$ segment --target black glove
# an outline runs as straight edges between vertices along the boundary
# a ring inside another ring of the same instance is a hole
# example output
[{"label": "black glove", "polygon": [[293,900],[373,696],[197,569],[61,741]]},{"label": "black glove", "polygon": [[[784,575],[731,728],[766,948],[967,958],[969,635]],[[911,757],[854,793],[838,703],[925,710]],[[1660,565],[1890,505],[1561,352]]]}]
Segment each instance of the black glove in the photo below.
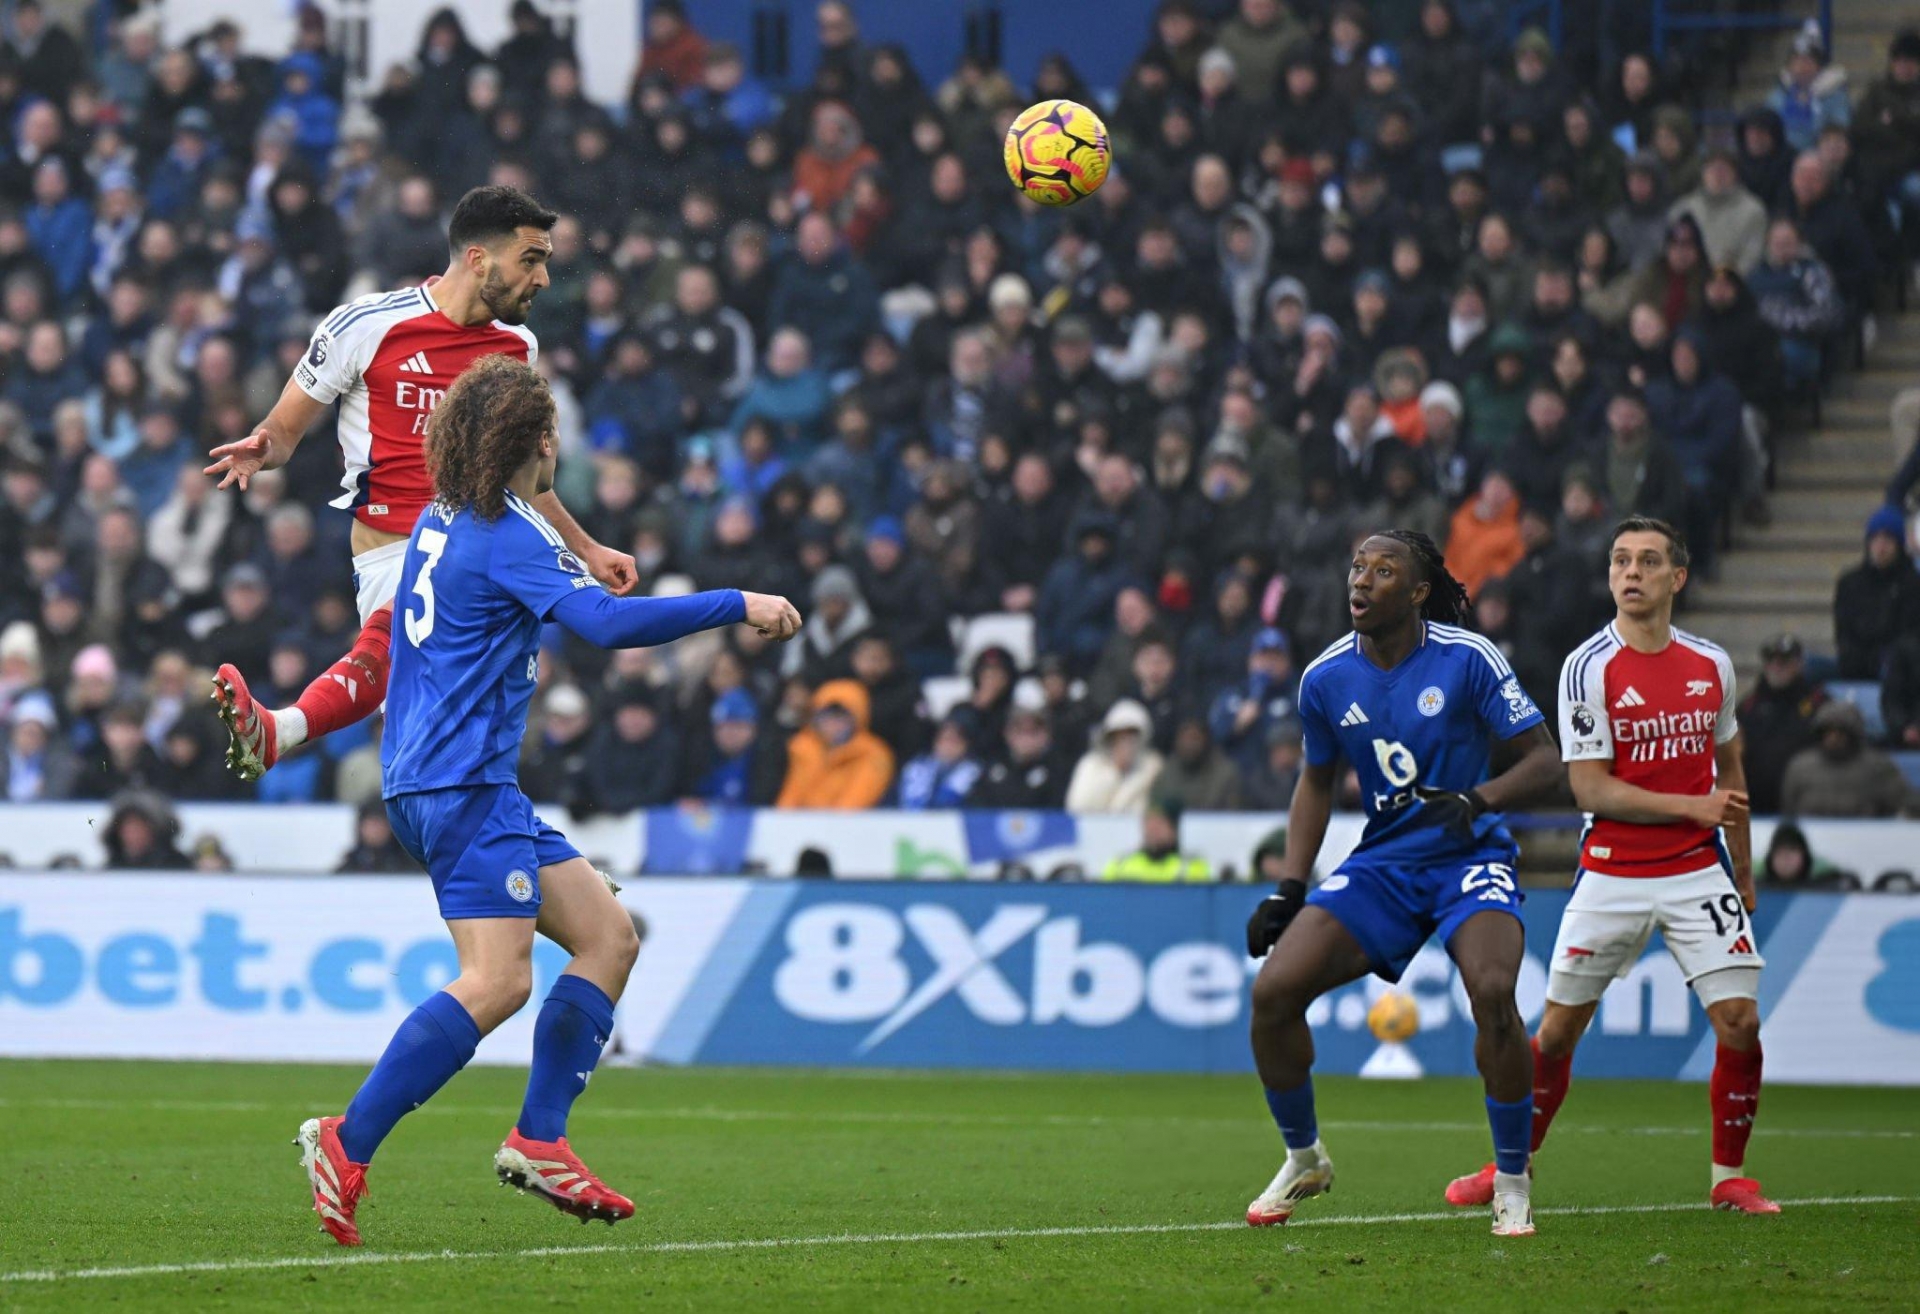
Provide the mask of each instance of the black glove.
[{"label": "black glove", "polygon": [[1257,958],[1263,957],[1281,937],[1289,924],[1304,906],[1307,888],[1305,883],[1297,880],[1282,880],[1278,892],[1263,899],[1250,916],[1247,926],[1247,944],[1249,956]]},{"label": "black glove", "polygon": [[1484,798],[1475,790],[1459,792],[1426,787],[1415,787],[1414,794],[1421,800],[1428,823],[1442,827],[1458,839],[1472,838],[1474,822],[1488,809]]}]

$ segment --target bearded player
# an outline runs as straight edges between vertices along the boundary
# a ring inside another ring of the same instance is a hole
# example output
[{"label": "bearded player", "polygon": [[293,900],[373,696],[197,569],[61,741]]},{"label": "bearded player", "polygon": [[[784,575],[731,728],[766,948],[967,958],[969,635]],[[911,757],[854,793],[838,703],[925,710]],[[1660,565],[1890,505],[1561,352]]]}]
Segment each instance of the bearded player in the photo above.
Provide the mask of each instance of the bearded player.
[{"label": "bearded player", "polygon": [[[429,415],[457,376],[475,359],[499,353],[533,364],[538,344],[524,323],[534,299],[550,282],[547,266],[556,214],[512,186],[485,186],[468,191],[455,208],[449,227],[450,266],[427,286],[369,295],[336,309],[322,323],[272,411],[248,438],[213,448],[206,473],[221,475],[220,488],[247,487],[252,475],[283,466],[326,407],[339,402],[338,431],[345,459],[344,492],[331,505],[351,511],[354,576],[361,631],[350,651],[310,684],[290,707],[268,710],[254,702],[242,673],[229,663],[217,668],[214,694],[231,738],[226,762],[242,779],[257,780],[293,747],[364,719],[386,699],[393,603],[409,534],[432,494],[423,447]],[[632,557],[594,542],[549,490],[531,501],[589,572],[617,596],[630,592],[638,580]]]},{"label": "bearded player", "polygon": [[[1568,1090],[1572,1056],[1608,984],[1634,966],[1656,928],[1704,1006],[1718,1043],[1711,1079],[1711,1206],[1758,1215],[1780,1212],[1743,1169],[1763,1071],[1756,993],[1762,961],[1748,916],[1755,905],[1748,814],[1732,665],[1724,649],[1672,626],[1673,600],[1688,579],[1685,541],[1663,521],[1634,516],[1619,523],[1614,534],[1608,573],[1617,619],[1567,657],[1560,685],[1562,748],[1576,802],[1592,817],[1582,840],[1580,865],[1554,948],[1543,1016],[1535,1039],[1533,1151],[1537,1153]],[[1485,1205],[1494,1192],[1494,1164],[1449,1184],[1445,1198],[1457,1206]]]}]

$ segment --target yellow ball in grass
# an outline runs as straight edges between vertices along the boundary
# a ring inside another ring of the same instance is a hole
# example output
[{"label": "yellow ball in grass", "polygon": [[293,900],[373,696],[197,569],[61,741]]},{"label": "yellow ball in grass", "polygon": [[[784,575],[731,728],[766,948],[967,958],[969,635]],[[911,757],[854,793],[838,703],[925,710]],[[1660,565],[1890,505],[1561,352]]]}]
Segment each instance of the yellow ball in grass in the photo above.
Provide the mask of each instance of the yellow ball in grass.
[{"label": "yellow ball in grass", "polygon": [[1104,123],[1091,109],[1067,99],[1042,101],[1026,109],[1009,125],[1004,144],[1004,164],[1014,185],[1036,203],[1055,206],[1072,204],[1095,192],[1104,183],[1111,161],[1111,145]]},{"label": "yellow ball in grass", "polygon": [[1419,1017],[1418,1006],[1411,996],[1399,990],[1389,990],[1379,996],[1370,1007],[1367,1014],[1368,1027],[1375,1038],[1384,1043],[1399,1043],[1411,1039],[1419,1030]]}]

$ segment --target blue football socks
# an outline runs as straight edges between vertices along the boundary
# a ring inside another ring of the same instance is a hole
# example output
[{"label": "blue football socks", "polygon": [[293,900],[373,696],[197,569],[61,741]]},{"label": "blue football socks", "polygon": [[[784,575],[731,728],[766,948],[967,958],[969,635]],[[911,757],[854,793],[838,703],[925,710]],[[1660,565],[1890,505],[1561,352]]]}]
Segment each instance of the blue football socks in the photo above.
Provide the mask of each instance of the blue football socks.
[{"label": "blue football socks", "polygon": [[578,975],[562,975],[556,980],[537,1017],[534,1034],[532,1064],[523,1108],[516,1125],[522,1137],[550,1143],[565,1135],[568,1115],[577,1096],[584,1091],[613,1027],[613,1002],[598,986]]},{"label": "blue football socks", "polygon": [[1303,1150],[1311,1148],[1318,1140],[1317,1125],[1312,1084],[1310,1078],[1298,1086],[1284,1091],[1265,1089],[1266,1098],[1275,1121],[1289,1150]]},{"label": "blue football socks", "polygon": [[459,1001],[443,990],[419,1005],[396,1031],[387,1048],[351,1102],[339,1130],[342,1147],[352,1162],[365,1164],[402,1116],[426,1102],[471,1059],[482,1035],[470,1015]]},{"label": "blue football socks", "polygon": [[1509,1103],[1503,1103],[1487,1096],[1486,1104],[1494,1148],[1496,1170],[1502,1174],[1517,1175],[1526,1172],[1530,1156],[1533,1116],[1533,1097],[1530,1091],[1523,1099]]}]

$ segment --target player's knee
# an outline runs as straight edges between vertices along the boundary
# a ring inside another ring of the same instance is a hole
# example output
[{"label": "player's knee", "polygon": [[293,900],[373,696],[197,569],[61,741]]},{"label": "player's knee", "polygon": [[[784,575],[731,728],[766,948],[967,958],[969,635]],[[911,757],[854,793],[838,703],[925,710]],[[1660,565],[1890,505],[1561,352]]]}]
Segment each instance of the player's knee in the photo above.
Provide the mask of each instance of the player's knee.
[{"label": "player's knee", "polygon": [[1280,977],[1271,977],[1264,974],[1255,981],[1252,992],[1252,1023],[1257,1030],[1288,1025],[1301,1019],[1311,1001],[1299,984]]},{"label": "player's knee", "polygon": [[630,973],[637,961],[642,941],[639,927],[630,919],[615,928],[614,943],[609,947],[615,964],[624,973]]},{"label": "player's knee", "polygon": [[1468,986],[1469,999],[1477,1028],[1483,1031],[1525,1030],[1515,999],[1515,977],[1509,973],[1497,972],[1478,976]]},{"label": "player's knee", "polygon": [[1726,1000],[1715,1008],[1712,1018],[1718,1041],[1736,1050],[1750,1050],[1759,1043],[1760,1020],[1757,1005],[1751,999]]}]

